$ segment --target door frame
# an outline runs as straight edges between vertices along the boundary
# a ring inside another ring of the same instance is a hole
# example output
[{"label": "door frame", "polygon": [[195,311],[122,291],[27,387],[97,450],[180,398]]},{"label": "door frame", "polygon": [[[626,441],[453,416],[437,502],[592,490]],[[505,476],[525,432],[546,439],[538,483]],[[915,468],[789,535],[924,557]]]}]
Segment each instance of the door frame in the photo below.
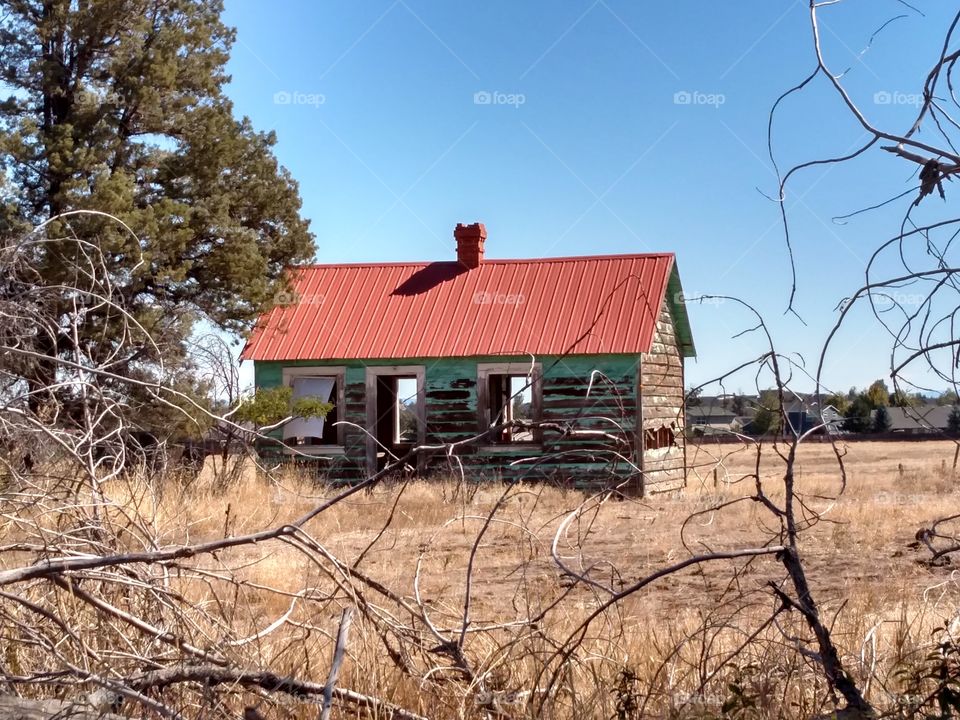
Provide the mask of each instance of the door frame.
[{"label": "door frame", "polygon": [[[367,366],[366,371],[366,466],[369,477],[377,472],[377,458],[378,442],[376,437],[377,417],[377,382],[380,377],[391,376],[415,377],[417,385],[417,415],[418,429],[417,446],[423,446],[426,441],[426,410],[425,365],[387,365],[383,366]],[[426,468],[425,457],[422,453],[417,456],[417,470],[422,473]]]}]

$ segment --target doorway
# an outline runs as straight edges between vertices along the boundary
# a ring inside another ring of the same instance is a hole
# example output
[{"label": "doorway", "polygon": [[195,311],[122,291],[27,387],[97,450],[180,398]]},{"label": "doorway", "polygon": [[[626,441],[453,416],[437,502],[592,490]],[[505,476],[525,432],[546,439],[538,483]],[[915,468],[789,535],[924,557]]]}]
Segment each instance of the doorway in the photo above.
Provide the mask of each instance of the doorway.
[{"label": "doorway", "polygon": [[[405,456],[416,446],[424,444],[426,435],[424,370],[423,366],[386,366],[367,368],[367,431],[367,472],[371,475],[383,469],[387,464]],[[420,472],[425,466],[423,456],[419,456],[411,465]]]}]

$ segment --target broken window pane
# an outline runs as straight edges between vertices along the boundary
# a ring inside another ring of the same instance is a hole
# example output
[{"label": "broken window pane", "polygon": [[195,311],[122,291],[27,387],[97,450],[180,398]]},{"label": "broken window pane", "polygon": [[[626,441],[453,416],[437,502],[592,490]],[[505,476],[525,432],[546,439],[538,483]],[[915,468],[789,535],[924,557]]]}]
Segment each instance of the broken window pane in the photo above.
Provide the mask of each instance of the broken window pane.
[{"label": "broken window pane", "polygon": [[[324,434],[326,422],[331,418],[314,417],[310,418],[294,418],[283,427],[283,437],[285,441],[294,440],[293,444],[302,445],[309,445],[330,444],[329,438],[325,441]],[[302,376],[293,378],[292,387],[292,396],[294,401],[306,397],[314,397],[324,402],[329,402],[334,393],[336,382],[336,377],[313,377]]]},{"label": "broken window pane", "polygon": [[662,425],[657,428],[647,429],[644,434],[644,450],[661,449],[677,445],[676,438],[676,433],[674,427],[669,427]]}]

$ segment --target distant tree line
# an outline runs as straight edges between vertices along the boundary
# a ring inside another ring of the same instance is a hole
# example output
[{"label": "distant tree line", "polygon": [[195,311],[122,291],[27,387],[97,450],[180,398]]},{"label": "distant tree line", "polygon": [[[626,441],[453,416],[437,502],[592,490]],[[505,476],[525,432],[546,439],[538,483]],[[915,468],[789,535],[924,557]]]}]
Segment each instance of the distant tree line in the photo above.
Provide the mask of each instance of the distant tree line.
[{"label": "distant tree line", "polygon": [[[823,397],[823,407],[832,406],[843,419],[839,428],[850,433],[883,433],[892,430],[892,421],[888,407],[919,408],[932,405],[952,407],[948,420],[947,432],[960,438],[960,398],[954,389],[948,389],[936,396],[907,392],[901,389],[891,391],[883,379],[878,379],[862,390],[852,386],[846,393],[833,393]],[[743,432],[752,435],[779,434],[783,429],[783,416],[781,412],[779,395],[775,389],[761,390],[758,395],[745,395],[739,392],[713,399],[706,399],[711,404],[715,402],[739,418],[744,418]],[[700,391],[696,389],[688,392],[687,407],[697,407],[705,404]]]},{"label": "distant tree line", "polygon": [[899,389],[891,392],[883,379],[879,379],[860,392],[853,386],[846,394],[836,393],[825,398],[825,404],[833,406],[844,418],[842,429],[856,433],[882,433],[891,430],[891,419],[888,407],[915,408],[934,403],[938,406],[953,406],[948,421],[948,428],[951,434],[960,435],[960,399],[955,391],[951,389],[946,390],[934,399],[919,392],[909,393]]}]

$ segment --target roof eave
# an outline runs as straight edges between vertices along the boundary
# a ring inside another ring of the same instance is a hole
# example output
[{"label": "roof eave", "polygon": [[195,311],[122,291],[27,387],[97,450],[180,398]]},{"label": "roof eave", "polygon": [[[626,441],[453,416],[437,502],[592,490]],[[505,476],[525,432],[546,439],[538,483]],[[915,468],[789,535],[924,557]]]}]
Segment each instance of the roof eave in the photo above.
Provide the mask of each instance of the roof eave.
[{"label": "roof eave", "polygon": [[696,350],[693,340],[692,331],[685,305],[683,292],[675,256],[667,285],[667,300],[674,322],[677,343],[684,357],[696,357]]}]

